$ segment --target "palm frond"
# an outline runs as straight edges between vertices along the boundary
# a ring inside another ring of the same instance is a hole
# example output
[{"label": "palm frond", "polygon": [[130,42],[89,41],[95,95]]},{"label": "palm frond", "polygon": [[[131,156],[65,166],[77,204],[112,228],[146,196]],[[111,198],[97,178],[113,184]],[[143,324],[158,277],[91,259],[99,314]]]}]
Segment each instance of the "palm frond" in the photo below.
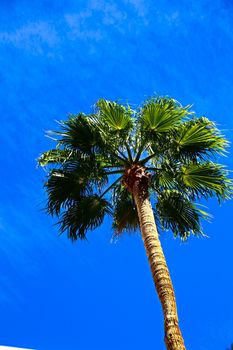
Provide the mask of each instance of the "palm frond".
[{"label": "palm frond", "polygon": [[67,121],[61,123],[62,128],[62,132],[53,132],[60,137],[58,144],[68,149],[76,150],[80,153],[86,154],[88,155],[96,153],[105,147],[104,141],[99,131],[91,117],[81,113],[77,115],[71,115]]},{"label": "palm frond", "polygon": [[180,124],[183,118],[187,116],[190,112],[189,111],[190,106],[184,107],[180,106],[174,99],[168,98],[162,98],[153,98],[146,102],[141,111],[141,115],[140,122],[143,130],[149,131],[154,133],[162,133],[170,131],[174,127]]},{"label": "palm frond", "polygon": [[115,232],[115,236],[119,235],[125,231],[129,232],[132,231],[136,231],[139,225],[139,221],[137,212],[136,207],[131,194],[122,185],[118,185],[115,189],[113,200],[113,205],[114,209],[113,216],[113,224],[112,226]]},{"label": "palm frond", "polygon": [[100,120],[98,121],[102,122],[106,129],[106,126],[109,131],[118,132],[128,132],[133,126],[133,125],[130,108],[127,108],[115,102],[109,101],[102,99],[100,99],[97,103],[96,105],[99,111]]},{"label": "palm frond", "polygon": [[214,123],[210,121],[206,118],[202,117],[193,119],[186,122],[180,127],[176,129],[174,136],[174,141],[173,150],[177,157],[196,159],[196,157],[203,158],[213,153],[224,154],[228,143],[217,128]]},{"label": "palm frond", "polygon": [[47,165],[48,164],[58,164],[63,163],[69,159],[72,155],[72,152],[68,150],[55,149],[51,149],[53,150],[50,150],[41,154],[41,155],[37,160],[39,165],[43,167]]},{"label": "palm frond", "polygon": [[53,215],[59,216],[62,209],[70,207],[74,203],[80,200],[80,198],[86,193],[90,193],[91,189],[87,182],[87,179],[83,177],[79,177],[77,174],[73,173],[66,172],[60,169],[51,171],[45,184],[45,189],[47,193],[48,197],[46,210],[48,214]]},{"label": "palm frond", "polygon": [[210,220],[210,215],[204,211],[200,209],[192,202],[185,196],[177,190],[165,190],[158,196],[158,200],[156,206],[156,213],[160,220],[162,228],[166,230],[171,229],[175,236],[179,235],[182,240],[184,240],[192,233],[196,235],[203,235],[203,233],[200,221],[202,219]]},{"label": "palm frond", "polygon": [[104,219],[105,215],[112,215],[111,204],[105,199],[101,198],[96,195],[89,196],[81,197],[79,201],[75,203],[65,211],[62,214],[58,223],[60,226],[60,233],[67,231],[68,237],[73,241],[80,239],[85,239],[87,232],[95,229],[101,225]]},{"label": "palm frond", "polygon": [[63,169],[67,172],[74,174],[77,177],[85,179],[87,184],[91,184],[99,187],[99,188],[107,184],[108,180],[108,173],[106,169],[102,166],[102,163],[93,158],[83,159],[75,158],[68,161],[63,164]]},{"label": "palm frond", "polygon": [[150,187],[157,192],[161,192],[162,190],[169,189],[175,189],[177,186],[176,177],[177,165],[166,159],[164,161],[159,164],[159,168],[155,169],[152,174],[150,183]]},{"label": "palm frond", "polygon": [[233,191],[233,187],[232,180],[228,177],[230,172],[226,170],[224,166],[212,162],[200,163],[192,162],[187,165],[182,167],[181,172],[180,178],[184,185],[187,189],[193,191],[194,195],[198,198],[202,196],[206,198],[216,195],[219,200],[224,199],[231,199]]}]

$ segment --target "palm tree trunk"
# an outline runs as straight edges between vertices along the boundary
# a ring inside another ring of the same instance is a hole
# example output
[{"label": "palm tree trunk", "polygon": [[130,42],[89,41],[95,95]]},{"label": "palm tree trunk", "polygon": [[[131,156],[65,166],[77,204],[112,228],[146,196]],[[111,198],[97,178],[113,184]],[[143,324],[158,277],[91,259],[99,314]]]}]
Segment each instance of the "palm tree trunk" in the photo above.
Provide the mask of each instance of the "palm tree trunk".
[{"label": "palm tree trunk", "polygon": [[156,289],[162,306],[164,317],[165,341],[167,350],[186,350],[178,323],[178,317],[173,286],[161,245],[158,234],[147,188],[140,180],[136,180],[134,184],[132,193],[136,204],[140,225],[141,231],[153,278]]}]

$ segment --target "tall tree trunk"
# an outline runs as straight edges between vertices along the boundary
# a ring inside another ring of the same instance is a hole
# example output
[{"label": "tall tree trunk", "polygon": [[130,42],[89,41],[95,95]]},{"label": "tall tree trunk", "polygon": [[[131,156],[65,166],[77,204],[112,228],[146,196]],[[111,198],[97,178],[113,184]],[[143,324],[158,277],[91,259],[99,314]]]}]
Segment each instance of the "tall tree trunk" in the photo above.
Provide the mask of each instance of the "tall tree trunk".
[{"label": "tall tree trunk", "polygon": [[160,242],[149,197],[147,187],[140,179],[137,179],[133,186],[132,192],[136,204],[140,225],[142,235],[152,274],[155,286],[162,306],[164,317],[165,341],[168,350],[186,350],[178,323],[178,317],[173,286]]}]

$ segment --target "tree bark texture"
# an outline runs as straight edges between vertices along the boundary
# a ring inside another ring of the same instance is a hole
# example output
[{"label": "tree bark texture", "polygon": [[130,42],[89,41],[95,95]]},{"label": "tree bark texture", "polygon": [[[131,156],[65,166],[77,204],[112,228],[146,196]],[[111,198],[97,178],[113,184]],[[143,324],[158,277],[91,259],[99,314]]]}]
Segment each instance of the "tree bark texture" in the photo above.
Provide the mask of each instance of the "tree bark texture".
[{"label": "tree bark texture", "polygon": [[173,286],[168,269],[159,238],[155,222],[152,208],[147,188],[143,184],[138,178],[134,184],[132,192],[136,204],[140,225],[143,240],[149,262],[152,275],[157,292],[162,306],[164,318],[165,342],[167,350],[186,350],[178,323],[178,317]]}]

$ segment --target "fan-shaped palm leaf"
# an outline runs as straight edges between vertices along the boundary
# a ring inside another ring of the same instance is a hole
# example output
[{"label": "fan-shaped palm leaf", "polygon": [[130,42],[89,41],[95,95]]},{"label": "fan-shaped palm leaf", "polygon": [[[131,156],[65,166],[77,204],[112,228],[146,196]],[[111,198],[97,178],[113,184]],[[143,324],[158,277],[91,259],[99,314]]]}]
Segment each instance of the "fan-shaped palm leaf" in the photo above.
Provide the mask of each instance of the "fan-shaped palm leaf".
[{"label": "fan-shaped palm leaf", "polygon": [[175,126],[179,125],[184,117],[185,117],[189,114],[188,110],[190,106],[185,107],[181,107],[174,99],[166,98],[152,98],[144,105],[141,111],[141,117],[140,122],[143,129],[144,130],[150,131],[158,133],[168,132],[170,130]]},{"label": "fan-shaped palm leaf", "polygon": [[203,210],[196,208],[198,207],[185,196],[177,190],[165,190],[158,196],[158,200],[156,206],[156,212],[160,219],[161,224],[164,229],[171,229],[175,236],[179,235],[183,241],[192,233],[196,235],[200,234],[202,235],[203,233],[200,221],[203,218],[208,220],[211,216]]},{"label": "fan-shaped palm leaf", "polygon": [[87,182],[87,178],[77,176],[77,174],[73,173],[65,172],[59,169],[51,172],[46,183],[45,182],[45,187],[48,197],[47,205],[46,209],[49,214],[59,216],[62,209],[71,206],[75,202],[79,200],[85,194],[83,193],[88,193],[91,189]]},{"label": "fan-shaped palm leaf", "polygon": [[232,192],[232,181],[228,177],[229,173],[222,165],[216,164],[212,162],[200,163],[195,162],[182,167],[181,171],[181,179],[183,183],[186,188],[193,191],[196,197],[200,197],[202,196],[206,198],[210,196],[216,195],[220,199],[230,199]]},{"label": "fan-shaped palm leaf", "polygon": [[69,239],[76,240],[79,238],[83,240],[86,236],[87,231],[93,230],[102,224],[105,214],[111,215],[111,207],[110,203],[106,200],[97,196],[98,195],[87,196],[80,198],[78,202],[74,204],[65,211],[62,214],[60,222],[57,224],[60,224],[60,232],[62,233],[65,231],[67,231]]},{"label": "fan-shaped palm leaf", "polygon": [[101,99],[97,102],[96,106],[98,107],[99,113],[99,120],[105,128],[106,131],[106,129],[113,132],[127,132],[132,128],[133,124],[131,116],[131,110],[125,107],[114,102],[109,101],[102,99]]},{"label": "fan-shaped palm leaf", "polygon": [[100,151],[100,149],[104,149],[105,142],[101,135],[98,128],[96,127],[95,122],[90,116],[85,116],[84,114],[80,114],[76,116],[72,114],[67,121],[61,123],[62,131],[60,132],[53,132],[60,137],[59,144],[68,149],[76,150],[84,154],[90,155]]},{"label": "fan-shaped palm leaf", "polygon": [[211,153],[217,152],[218,153],[223,154],[228,143],[220,133],[213,122],[211,122],[206,118],[202,118],[191,120],[184,123],[181,127],[176,129],[176,135],[174,135],[174,152],[179,159],[180,157],[194,159],[198,157],[202,158]]}]

